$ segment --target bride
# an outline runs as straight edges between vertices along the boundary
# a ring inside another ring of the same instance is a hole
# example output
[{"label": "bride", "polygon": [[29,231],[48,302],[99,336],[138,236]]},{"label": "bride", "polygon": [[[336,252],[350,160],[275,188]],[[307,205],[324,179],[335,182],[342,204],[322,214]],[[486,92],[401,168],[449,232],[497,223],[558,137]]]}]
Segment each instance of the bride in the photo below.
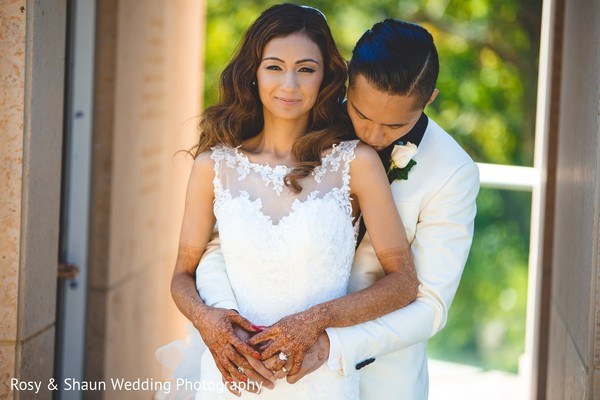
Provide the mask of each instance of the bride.
[{"label": "bride", "polygon": [[[292,374],[299,368],[304,352],[314,344],[325,328],[349,326],[376,318],[406,305],[415,299],[418,284],[403,226],[394,204],[385,172],[375,150],[356,140],[350,140],[339,107],[345,93],[346,65],[336,48],[324,15],[314,8],[284,4],[268,8],[249,28],[238,51],[221,76],[221,98],[219,103],[205,110],[200,126],[201,133],[188,186],[178,254],[172,280],[172,296],[178,307],[200,332],[209,350],[202,355],[202,386],[196,395],[197,399],[235,398],[235,387],[250,382],[244,371],[251,368],[247,360],[235,354],[240,351],[261,360],[278,377]],[[202,303],[195,288],[195,270],[210,238],[215,222],[218,226],[228,276],[239,306],[239,312],[209,307]],[[358,373],[349,378],[325,365],[293,385],[279,379],[271,390],[264,390],[258,396],[271,399],[358,399]],[[356,237],[355,222],[361,213],[386,276],[367,289],[346,296]],[[233,323],[255,334],[248,342],[228,343],[216,334],[225,325]],[[231,392],[217,389],[223,378]]]}]

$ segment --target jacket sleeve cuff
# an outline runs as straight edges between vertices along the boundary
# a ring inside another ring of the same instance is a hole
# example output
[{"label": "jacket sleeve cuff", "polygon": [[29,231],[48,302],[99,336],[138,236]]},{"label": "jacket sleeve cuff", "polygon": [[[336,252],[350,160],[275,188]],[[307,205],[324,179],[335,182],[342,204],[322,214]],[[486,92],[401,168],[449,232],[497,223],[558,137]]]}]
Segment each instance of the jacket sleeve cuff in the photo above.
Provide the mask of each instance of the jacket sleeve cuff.
[{"label": "jacket sleeve cuff", "polygon": [[227,300],[222,300],[210,305],[217,308],[222,308],[232,310],[238,312],[238,307],[235,301]]},{"label": "jacket sleeve cuff", "polygon": [[340,343],[339,339],[337,335],[334,330],[330,328],[326,328],[325,332],[328,336],[330,345],[329,357],[327,363],[328,367],[332,370],[336,371],[342,369],[342,355]]}]

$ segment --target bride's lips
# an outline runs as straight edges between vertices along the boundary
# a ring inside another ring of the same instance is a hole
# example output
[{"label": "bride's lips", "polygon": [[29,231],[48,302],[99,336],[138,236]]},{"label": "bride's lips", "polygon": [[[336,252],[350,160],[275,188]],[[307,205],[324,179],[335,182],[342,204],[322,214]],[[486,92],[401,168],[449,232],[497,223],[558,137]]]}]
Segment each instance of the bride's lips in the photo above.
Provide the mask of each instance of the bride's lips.
[{"label": "bride's lips", "polygon": [[278,97],[276,97],[276,100],[281,103],[285,105],[294,105],[299,103],[300,101],[297,99],[293,99]]}]

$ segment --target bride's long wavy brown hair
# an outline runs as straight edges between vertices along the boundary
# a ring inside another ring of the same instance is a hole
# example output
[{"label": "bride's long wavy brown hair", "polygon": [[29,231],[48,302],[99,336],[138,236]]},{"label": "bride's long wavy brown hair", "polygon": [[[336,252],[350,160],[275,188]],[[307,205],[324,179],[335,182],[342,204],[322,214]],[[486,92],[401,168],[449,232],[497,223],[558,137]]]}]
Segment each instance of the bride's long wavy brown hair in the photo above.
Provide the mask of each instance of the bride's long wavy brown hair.
[{"label": "bride's long wavy brown hair", "polygon": [[315,167],[319,165],[323,151],[344,139],[348,139],[348,131],[345,127],[340,105],[345,95],[345,84],[347,77],[347,64],[338,51],[324,15],[318,9],[290,4],[281,4],[272,7],[263,12],[249,28],[233,58],[221,75],[219,102],[204,111],[199,127],[200,132],[198,144],[191,150],[194,157],[218,144],[225,144],[232,147],[239,146],[244,140],[256,135],[262,130],[264,122],[262,105],[255,82],[264,47],[270,40],[300,32],[317,44],[323,56],[325,70],[318,97],[310,112],[306,134],[295,141],[292,151],[297,163],[285,179],[286,186],[299,193],[302,189],[298,181],[310,174]]}]

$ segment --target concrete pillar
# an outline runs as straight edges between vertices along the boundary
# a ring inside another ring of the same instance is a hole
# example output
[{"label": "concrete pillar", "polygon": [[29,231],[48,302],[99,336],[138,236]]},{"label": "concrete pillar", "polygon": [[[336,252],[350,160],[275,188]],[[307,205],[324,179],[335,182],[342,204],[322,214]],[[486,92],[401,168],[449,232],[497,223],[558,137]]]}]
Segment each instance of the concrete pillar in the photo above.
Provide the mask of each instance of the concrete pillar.
[{"label": "concrete pillar", "polygon": [[[97,15],[95,95],[92,188],[86,364],[86,379],[92,381],[108,381],[112,378],[137,379],[161,379],[160,372],[154,354],[156,348],[182,335],[184,320],[172,302],[169,291],[170,277],[174,264],[184,203],[185,188],[192,160],[189,156],[177,152],[191,147],[195,139],[202,92],[202,72],[204,17],[204,2],[195,0],[145,0],[142,5],[138,0],[107,0],[98,2]],[[127,399],[149,399],[149,392],[108,392],[87,392],[84,398]]]}]

